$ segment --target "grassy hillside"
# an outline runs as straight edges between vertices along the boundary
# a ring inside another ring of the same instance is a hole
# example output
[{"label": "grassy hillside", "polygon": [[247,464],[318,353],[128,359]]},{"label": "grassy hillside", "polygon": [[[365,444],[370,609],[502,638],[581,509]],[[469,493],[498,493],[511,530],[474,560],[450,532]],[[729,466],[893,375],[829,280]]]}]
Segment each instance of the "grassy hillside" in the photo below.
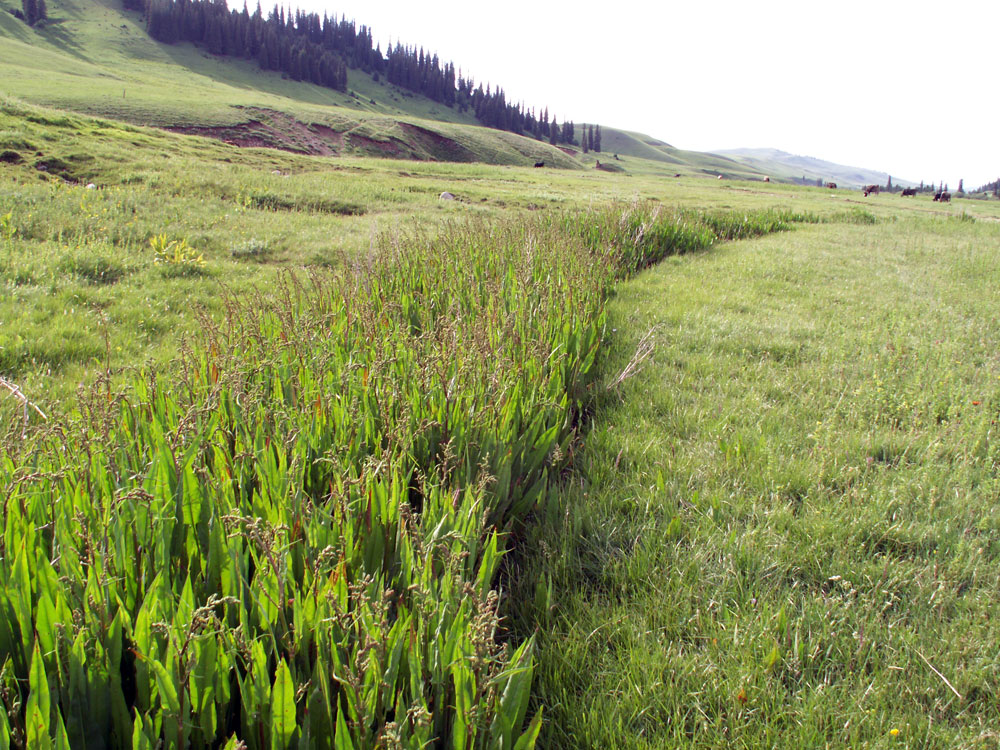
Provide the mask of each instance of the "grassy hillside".
[{"label": "grassy hillside", "polygon": [[191,130],[228,139],[321,154],[326,153],[527,165],[541,159],[553,167],[577,167],[569,156],[545,143],[471,125],[473,118],[352,70],[347,94],[261,72],[254,62],[216,58],[189,44],[162,45],[147,37],[139,14],[121,10],[117,0],[55,0],[48,4],[50,20],[33,30],[9,14],[10,0],[4,0],[0,17],[0,92],[34,103],[143,124]]},{"label": "grassy hillside", "polygon": [[761,179],[765,175],[774,173],[768,171],[771,165],[765,162],[753,165],[716,154],[682,150],[644,134],[621,130],[602,125],[602,153],[586,155],[589,160],[615,161],[614,154],[619,156],[618,164],[628,170],[628,158],[660,163],[668,173],[670,168],[674,168],[674,172],[686,176],[696,175],[716,178],[720,175],[730,179]]},{"label": "grassy hillside", "polygon": [[[50,20],[36,28],[29,28],[6,11],[14,7],[13,0],[0,0],[0,92],[32,103],[218,138],[237,144],[274,147],[321,155],[365,155],[438,161],[473,161],[501,164],[527,164],[542,160],[550,167],[573,168],[593,165],[600,155],[584,158],[578,149],[556,149],[544,142],[476,126],[474,118],[354,70],[349,72],[349,91],[345,94],[262,71],[250,61],[217,58],[189,44],[162,45],[147,37],[140,14],[121,10],[120,0],[54,0],[48,4]],[[681,151],[648,136],[604,127],[603,149],[608,161],[613,154],[657,161],[684,174],[751,178],[761,173],[737,162],[712,155]]]}]

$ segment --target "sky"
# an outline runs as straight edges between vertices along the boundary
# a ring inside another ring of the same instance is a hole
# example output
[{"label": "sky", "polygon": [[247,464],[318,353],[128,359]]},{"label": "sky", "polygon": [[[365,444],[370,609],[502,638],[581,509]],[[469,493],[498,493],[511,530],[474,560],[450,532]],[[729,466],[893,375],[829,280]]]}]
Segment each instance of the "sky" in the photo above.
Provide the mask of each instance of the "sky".
[{"label": "sky", "polygon": [[1000,1],[842,0],[831,2],[764,0],[757,2],[615,0],[602,3],[432,1],[420,3],[409,0],[291,0],[292,7],[349,18],[369,27],[384,51],[389,40],[437,52],[442,62],[452,61],[476,81],[501,85],[510,100],[541,110],[545,106],[558,118],[641,132],[680,148],[702,151],[743,147],[767,147],[890,173],[896,180],[947,182],[953,190],[963,178],[967,190],[1000,177],[1000,68]]}]

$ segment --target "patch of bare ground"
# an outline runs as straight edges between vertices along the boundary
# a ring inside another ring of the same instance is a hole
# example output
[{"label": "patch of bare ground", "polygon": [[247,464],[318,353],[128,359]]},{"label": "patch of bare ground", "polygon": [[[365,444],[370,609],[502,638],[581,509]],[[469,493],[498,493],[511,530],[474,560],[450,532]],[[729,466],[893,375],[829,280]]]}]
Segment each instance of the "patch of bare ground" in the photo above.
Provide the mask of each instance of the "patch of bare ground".
[{"label": "patch of bare ground", "polygon": [[386,140],[378,140],[356,132],[350,132],[346,135],[345,142],[351,149],[368,155],[403,158],[413,158],[412,150],[407,148],[406,144],[392,137]]},{"label": "patch of bare ground", "polygon": [[312,155],[337,155],[343,150],[343,135],[326,125],[319,123],[305,123],[285,113],[265,108],[245,108],[250,120],[239,124],[220,126],[175,126],[166,128],[174,132],[214,138],[239,147],[265,147]]},{"label": "patch of bare ground", "polygon": [[415,146],[425,151],[432,159],[456,162],[470,162],[475,160],[475,154],[458,142],[439,133],[410,123],[400,122],[399,126]]}]

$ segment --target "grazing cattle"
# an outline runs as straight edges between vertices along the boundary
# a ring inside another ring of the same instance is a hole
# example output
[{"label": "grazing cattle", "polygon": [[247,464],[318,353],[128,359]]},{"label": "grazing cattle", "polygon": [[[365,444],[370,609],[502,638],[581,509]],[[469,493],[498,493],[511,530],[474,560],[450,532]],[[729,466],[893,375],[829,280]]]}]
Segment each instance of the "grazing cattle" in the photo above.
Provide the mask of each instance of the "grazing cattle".
[{"label": "grazing cattle", "polygon": [[880,191],[880,186],[876,185],[867,185],[863,187],[863,194],[865,198],[872,193],[878,194]]},{"label": "grazing cattle", "polygon": [[942,200],[943,191],[937,191],[934,196],[933,199],[934,203]]},{"label": "grazing cattle", "polygon": [[951,198],[951,193],[947,192],[942,192],[940,195],[940,202],[950,202]]},{"label": "grazing cattle", "polygon": [[837,183],[833,182],[827,182],[826,184],[825,182],[825,187],[829,189],[837,189]]},{"label": "grazing cattle", "polygon": [[770,182],[770,180],[769,176],[765,176],[763,179],[763,182],[768,183]]},{"label": "grazing cattle", "polygon": [[681,173],[677,173],[673,176],[676,178],[678,178],[682,176]]},{"label": "grazing cattle", "polygon": [[720,180],[724,179],[723,178],[723,175],[718,175],[717,179]]},{"label": "grazing cattle", "polygon": [[536,161],[534,165],[535,168],[540,168],[545,166],[545,162],[543,161]]},{"label": "grazing cattle", "polygon": [[902,190],[901,197],[916,196],[917,192],[917,188],[907,188]]}]

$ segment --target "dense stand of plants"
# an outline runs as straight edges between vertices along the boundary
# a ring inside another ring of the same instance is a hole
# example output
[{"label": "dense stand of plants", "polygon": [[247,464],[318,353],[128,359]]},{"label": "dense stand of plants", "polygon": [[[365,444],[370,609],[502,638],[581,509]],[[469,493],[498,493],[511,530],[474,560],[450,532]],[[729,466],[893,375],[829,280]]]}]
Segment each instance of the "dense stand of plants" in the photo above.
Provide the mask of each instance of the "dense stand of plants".
[{"label": "dense stand of plants", "polygon": [[[98,383],[72,420],[0,453],[0,497],[4,498],[0,550],[0,747],[182,746],[315,747],[533,747],[542,716],[526,718],[534,642],[499,646],[497,577],[509,530],[526,520],[566,462],[603,331],[603,306],[614,279],[668,254],[705,247],[719,234],[696,216],[634,208],[523,224],[457,226],[434,240],[387,241],[366,261],[333,276],[290,278],[268,299],[229,300],[222,324],[205,323],[204,337],[181,358],[176,378],[137,374],[123,394]],[[746,234],[785,226],[768,218],[741,216],[736,223]]]}]

